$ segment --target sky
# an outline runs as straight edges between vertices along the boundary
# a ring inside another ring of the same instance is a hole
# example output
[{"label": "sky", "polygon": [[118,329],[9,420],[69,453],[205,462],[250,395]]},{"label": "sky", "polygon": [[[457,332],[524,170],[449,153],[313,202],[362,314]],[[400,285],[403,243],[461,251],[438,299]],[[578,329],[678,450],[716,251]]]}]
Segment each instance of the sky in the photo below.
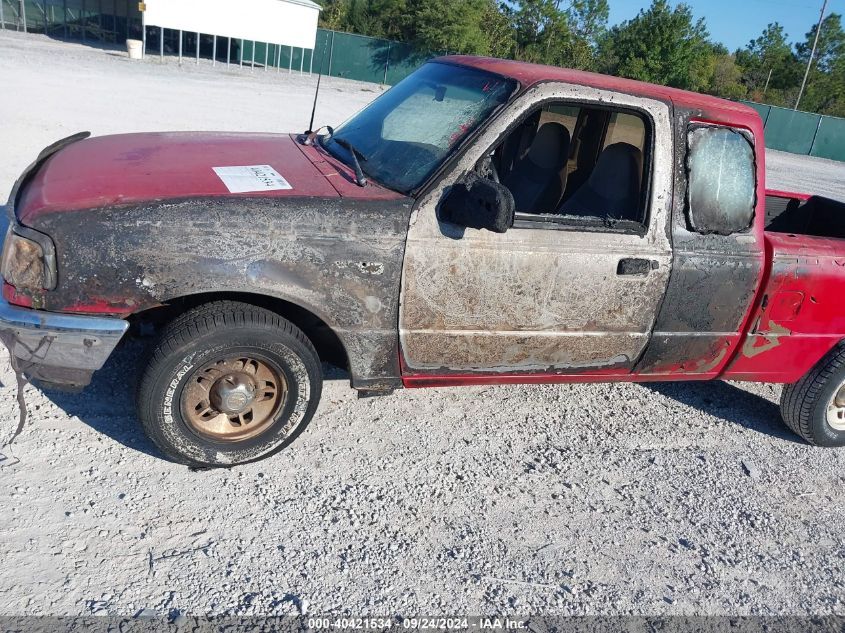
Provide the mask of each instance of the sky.
[{"label": "sky", "polygon": [[[787,34],[792,42],[805,40],[805,35],[818,20],[822,5],[822,0],[684,0],[692,9],[696,18],[705,17],[712,40],[722,42],[730,51],[747,46],[749,41],[759,36],[770,22],[778,22],[783,25]],[[650,5],[650,0],[609,0],[610,10],[610,24],[613,25],[635,17],[640,10]],[[829,0],[826,15],[833,11],[845,15],[845,0]]]}]

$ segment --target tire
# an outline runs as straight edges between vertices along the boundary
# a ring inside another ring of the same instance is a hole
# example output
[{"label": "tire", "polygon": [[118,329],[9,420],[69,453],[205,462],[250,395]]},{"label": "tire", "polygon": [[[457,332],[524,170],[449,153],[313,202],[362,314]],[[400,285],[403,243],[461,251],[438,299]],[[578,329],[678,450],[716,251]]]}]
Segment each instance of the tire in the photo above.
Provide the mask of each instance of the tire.
[{"label": "tire", "polygon": [[229,467],[265,459],[286,447],[303,431],[313,416],[321,396],[322,374],[319,357],[307,337],[291,323],[269,310],[238,302],[222,301],[202,305],[185,313],[166,326],[159,341],[151,353],[138,387],[137,408],[143,429],[164,455],[173,461],[195,467]]},{"label": "tire", "polygon": [[[833,447],[845,447],[845,407],[843,387],[845,383],[845,343],[841,343],[796,383],[785,386],[781,399],[781,410],[783,418],[788,427],[811,444],[818,446]],[[829,407],[833,407],[834,411],[829,415]],[[835,421],[831,424],[831,416]]]}]

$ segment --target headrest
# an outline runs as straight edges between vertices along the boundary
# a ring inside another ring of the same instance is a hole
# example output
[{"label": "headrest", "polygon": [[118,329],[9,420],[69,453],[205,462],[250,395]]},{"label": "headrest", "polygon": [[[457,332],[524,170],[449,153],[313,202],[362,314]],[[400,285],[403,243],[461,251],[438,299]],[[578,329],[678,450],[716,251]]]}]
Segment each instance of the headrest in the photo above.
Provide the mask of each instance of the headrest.
[{"label": "headrest", "polygon": [[570,142],[570,135],[568,129],[560,123],[554,122],[547,122],[540,127],[532,143],[527,156],[538,168],[557,170],[567,161]]},{"label": "headrest", "polygon": [[591,188],[609,199],[621,199],[630,196],[632,192],[640,193],[642,153],[636,146],[621,142],[610,145],[602,151],[588,182]]}]

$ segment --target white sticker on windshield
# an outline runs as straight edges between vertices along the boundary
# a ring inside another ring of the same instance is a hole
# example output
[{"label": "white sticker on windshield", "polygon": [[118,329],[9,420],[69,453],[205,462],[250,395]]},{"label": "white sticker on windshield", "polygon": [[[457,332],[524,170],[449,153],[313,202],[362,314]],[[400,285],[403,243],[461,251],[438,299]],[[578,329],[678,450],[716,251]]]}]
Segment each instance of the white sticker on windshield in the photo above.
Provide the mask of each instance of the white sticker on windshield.
[{"label": "white sticker on windshield", "polygon": [[213,169],[231,193],[241,193],[284,190],[289,190],[293,187],[276,171],[270,165],[258,165],[256,166],[242,166],[214,167]]}]

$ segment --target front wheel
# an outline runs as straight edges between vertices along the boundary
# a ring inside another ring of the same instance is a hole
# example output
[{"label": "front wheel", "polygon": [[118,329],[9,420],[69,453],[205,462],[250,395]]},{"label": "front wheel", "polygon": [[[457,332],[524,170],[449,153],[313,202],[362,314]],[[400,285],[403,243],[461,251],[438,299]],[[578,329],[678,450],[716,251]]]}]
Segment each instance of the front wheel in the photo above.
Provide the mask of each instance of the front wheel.
[{"label": "front wheel", "polygon": [[290,444],[304,429],[312,417],[319,401],[322,387],[322,373],[319,359],[311,343],[299,329],[273,312],[246,304],[226,301],[207,304],[190,310],[166,327],[140,381],[138,392],[138,412],[144,431],[169,459],[192,466],[223,467],[252,462],[268,457]]},{"label": "front wheel", "polygon": [[812,444],[820,446],[835,447],[845,446],[845,343],[841,343],[802,378],[796,383],[785,386],[781,400],[781,411],[785,422],[793,431]]}]

